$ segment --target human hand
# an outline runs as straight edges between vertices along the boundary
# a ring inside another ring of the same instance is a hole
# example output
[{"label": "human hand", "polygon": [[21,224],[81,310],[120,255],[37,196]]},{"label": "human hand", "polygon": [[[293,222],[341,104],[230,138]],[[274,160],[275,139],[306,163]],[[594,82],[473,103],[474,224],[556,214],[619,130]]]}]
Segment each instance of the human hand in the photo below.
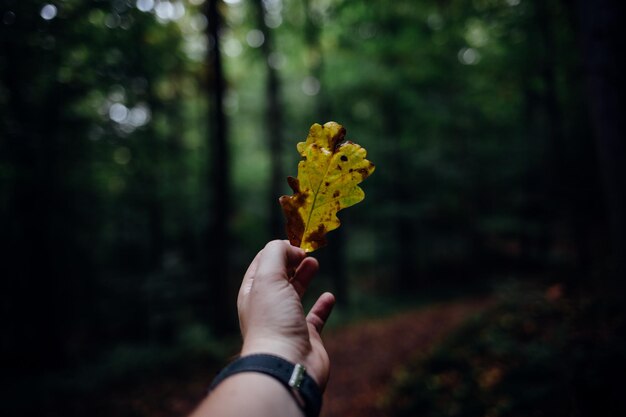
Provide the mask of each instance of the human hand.
[{"label": "human hand", "polygon": [[319,267],[317,260],[307,256],[302,249],[292,246],[286,241],[277,240],[268,243],[263,250],[259,252],[250,265],[244,277],[238,296],[238,305],[239,319],[243,340],[242,356],[258,353],[267,353],[276,355],[295,363],[303,364],[311,376],[323,391],[327,382],[329,373],[329,358],[321,339],[320,334],[336,300],[330,292],[322,294],[306,316],[301,301],[303,295]]}]

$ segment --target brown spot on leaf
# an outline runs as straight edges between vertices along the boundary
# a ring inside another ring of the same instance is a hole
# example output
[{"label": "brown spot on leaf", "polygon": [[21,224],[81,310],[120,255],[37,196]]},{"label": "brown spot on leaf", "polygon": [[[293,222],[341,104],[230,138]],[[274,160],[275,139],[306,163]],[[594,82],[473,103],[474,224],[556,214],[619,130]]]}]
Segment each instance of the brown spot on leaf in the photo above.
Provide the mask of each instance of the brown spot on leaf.
[{"label": "brown spot on leaf", "polygon": [[348,159],[346,155],[341,155],[340,159],[345,162],[349,160]]},{"label": "brown spot on leaf", "polygon": [[304,232],[305,226],[304,221],[299,213],[298,208],[302,206],[307,195],[302,194],[297,194],[293,197],[287,196],[280,197],[279,201],[282,207],[287,220],[286,229],[287,235],[290,242],[293,246],[299,247],[301,243],[301,239]]},{"label": "brown spot on leaf", "polygon": [[341,194],[339,190],[335,190],[335,192],[333,194],[333,198],[335,198],[339,196]]},{"label": "brown spot on leaf", "polygon": [[337,147],[339,146],[344,139],[346,134],[346,131],[344,127],[341,127],[335,135],[330,139],[330,143],[329,144],[331,149],[335,152]]},{"label": "brown spot on leaf", "polygon": [[367,178],[370,175],[371,171],[374,167],[374,165],[370,163],[371,164],[367,167],[357,169],[357,172],[361,175],[362,179],[363,180]]},{"label": "brown spot on leaf", "polygon": [[316,230],[308,234],[306,240],[311,243],[311,244],[315,250],[320,247],[325,246],[327,242],[325,236],[326,232],[326,228],[324,224],[319,224]]}]

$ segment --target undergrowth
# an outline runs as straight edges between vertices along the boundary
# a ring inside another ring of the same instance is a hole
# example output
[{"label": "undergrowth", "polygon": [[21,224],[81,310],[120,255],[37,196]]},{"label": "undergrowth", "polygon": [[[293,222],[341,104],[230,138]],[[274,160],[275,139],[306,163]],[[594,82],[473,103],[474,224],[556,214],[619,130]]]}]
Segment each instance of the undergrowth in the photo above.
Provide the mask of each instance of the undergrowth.
[{"label": "undergrowth", "polygon": [[420,355],[396,375],[394,382],[383,402],[388,415],[396,417],[441,417],[448,416],[471,417],[494,417],[626,415],[626,399],[622,393],[621,382],[626,368],[625,319],[623,306],[607,303],[595,297],[569,297],[561,284],[542,289],[516,284],[503,291],[498,305],[466,325],[429,353]]}]

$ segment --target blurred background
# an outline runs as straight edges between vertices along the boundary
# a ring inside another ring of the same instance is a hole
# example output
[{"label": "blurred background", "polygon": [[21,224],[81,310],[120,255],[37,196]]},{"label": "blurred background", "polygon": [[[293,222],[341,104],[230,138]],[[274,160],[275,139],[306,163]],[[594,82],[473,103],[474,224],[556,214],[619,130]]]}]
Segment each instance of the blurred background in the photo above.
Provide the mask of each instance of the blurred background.
[{"label": "blurred background", "polygon": [[[329,234],[329,246],[315,253],[323,267],[311,293],[332,290],[339,300],[328,337],[336,358],[327,400],[325,416],[490,416],[595,415],[601,406],[625,410],[613,377],[624,370],[624,287],[626,255],[626,162],[624,116],[624,6],[612,0],[0,0],[0,286],[3,415],[70,416],[74,415],[183,416],[200,400],[215,371],[237,352],[236,291],[248,263],[269,239],[286,238],[278,196],[290,193],[285,176],[297,174],[296,143],[305,139],[311,124],[334,120],[347,128],[347,138],[364,146],[378,170],[362,184],[367,199],[341,214],[342,228]],[[372,363],[381,363],[388,373],[363,370],[348,361],[369,350]],[[360,396],[349,392],[351,375],[364,383]]]}]

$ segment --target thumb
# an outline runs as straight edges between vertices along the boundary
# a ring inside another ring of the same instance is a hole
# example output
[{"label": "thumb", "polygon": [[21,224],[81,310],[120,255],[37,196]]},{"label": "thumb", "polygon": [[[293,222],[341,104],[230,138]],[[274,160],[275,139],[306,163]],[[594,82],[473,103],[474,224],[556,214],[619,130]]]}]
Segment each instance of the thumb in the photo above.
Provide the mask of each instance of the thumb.
[{"label": "thumb", "polygon": [[321,295],[315,303],[308,314],[306,319],[309,324],[313,325],[319,336],[330,315],[335,304],[335,298],[332,293],[326,292]]}]

